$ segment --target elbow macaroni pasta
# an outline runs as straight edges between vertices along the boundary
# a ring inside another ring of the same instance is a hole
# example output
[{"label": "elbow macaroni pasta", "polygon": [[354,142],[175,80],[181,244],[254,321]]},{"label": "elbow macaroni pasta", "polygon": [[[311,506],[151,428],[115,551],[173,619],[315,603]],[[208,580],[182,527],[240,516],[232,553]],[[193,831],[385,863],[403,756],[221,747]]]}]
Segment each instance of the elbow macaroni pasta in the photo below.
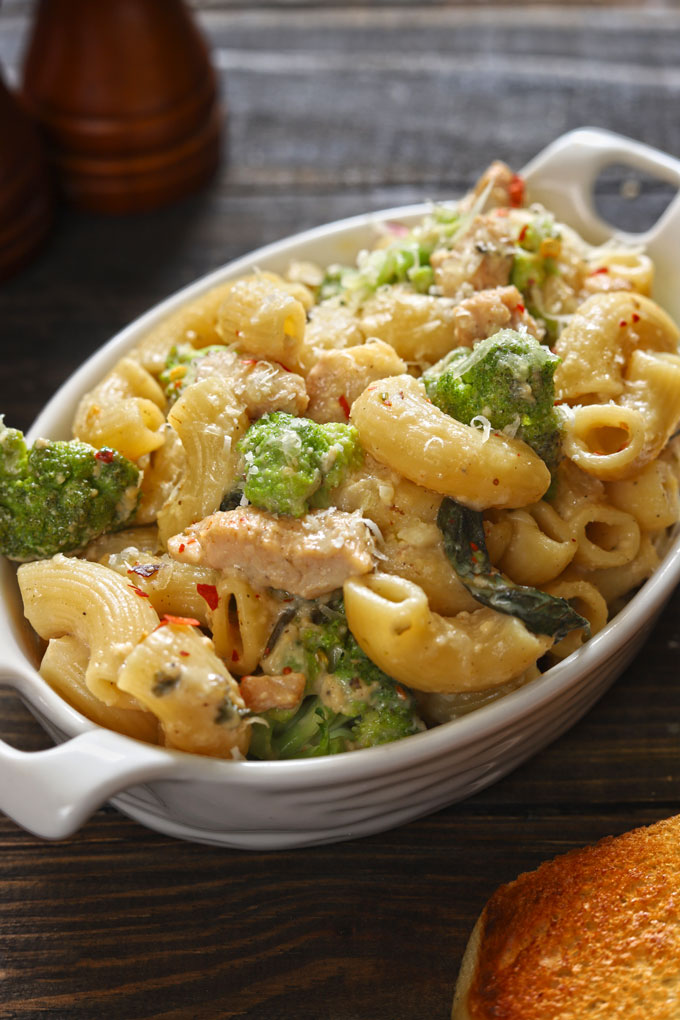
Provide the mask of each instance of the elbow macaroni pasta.
[{"label": "elbow macaroni pasta", "polygon": [[[330,596],[342,593],[347,625],[360,650],[393,682],[417,692],[426,720],[435,725],[530,681],[546,666],[575,652],[587,637],[583,627],[559,639],[532,631],[516,616],[482,606],[448,559],[437,516],[445,496],[481,514],[490,563],[509,581],[567,601],[597,634],[624,599],[657,568],[667,532],[680,517],[680,458],[671,440],[680,426],[680,332],[652,297],[653,265],[644,251],[591,247],[559,223],[535,251],[521,245],[537,211],[513,208],[501,181],[477,190],[461,202],[462,220],[452,233],[442,218],[426,262],[419,261],[427,244],[399,251],[389,276],[378,258],[395,247],[389,232],[351,268],[346,287],[338,268],[299,264],[285,277],[261,270],[210,288],[155,325],[79,404],[72,431],[83,442],[117,449],[142,469],[141,500],[133,527],[98,538],[81,553],[21,564],[18,579],[27,618],[46,645],[40,670],[45,679],[71,705],[100,725],[186,752],[229,758],[247,755],[258,720],[246,702],[290,710],[299,690],[324,697],[315,675],[334,655],[318,649],[292,668],[277,669],[274,645],[294,606],[329,613]],[[267,550],[252,541],[213,564],[187,554],[183,543],[197,542],[201,522],[217,520],[221,504],[236,518],[247,503],[240,489],[245,472],[239,442],[255,419],[283,407],[317,422],[352,424],[364,455],[330,492],[330,510],[370,533],[370,553],[352,558],[349,538],[317,536],[309,513],[298,522],[309,570],[336,578],[317,600],[295,595],[299,548],[288,558],[271,543],[278,522],[270,512]],[[429,400],[420,375],[455,347],[474,345],[504,327],[549,342],[560,360],[554,376],[560,426],[560,463],[553,471],[512,429],[494,430],[483,413],[468,423],[444,413]],[[516,268],[528,254],[550,260],[550,271],[523,284]],[[166,359],[176,349],[188,354],[176,372],[178,396],[163,390]],[[190,379],[190,356],[215,345],[208,373]],[[267,586],[266,556],[280,557],[274,577],[287,579],[292,591]],[[351,564],[340,579],[332,572],[345,555]]]}]

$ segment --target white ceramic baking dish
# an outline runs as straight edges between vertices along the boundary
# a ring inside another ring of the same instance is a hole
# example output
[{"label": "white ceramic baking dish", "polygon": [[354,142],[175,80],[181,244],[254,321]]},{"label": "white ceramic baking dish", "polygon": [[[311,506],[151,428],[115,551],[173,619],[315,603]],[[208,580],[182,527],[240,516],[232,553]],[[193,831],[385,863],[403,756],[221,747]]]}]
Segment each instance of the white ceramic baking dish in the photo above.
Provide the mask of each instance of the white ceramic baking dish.
[{"label": "white ceramic baking dish", "polygon": [[[49,689],[36,670],[34,641],[24,619],[12,565],[0,563],[0,586],[5,610],[0,619],[0,682],[15,689],[59,746],[35,753],[20,752],[0,741],[0,808],[26,829],[49,839],[70,835],[105,801],[149,827],[177,837],[236,848],[275,849],[351,839],[393,827],[453,803],[493,783],[561,734],[589,709],[635,655],[680,578],[680,536],[658,570],[615,619],[579,651],[526,686],[466,716],[400,742],[334,757],[284,762],[219,761],[150,746],[96,727]],[[282,271],[292,258],[328,263],[351,260],[356,251],[370,243],[376,223],[385,220],[416,221],[427,207],[410,206],[337,222],[267,246],[194,283],[141,317],[94,355],[55,395],[32,427],[28,437],[68,438],[75,403],[149,327],[187,300],[223,280],[260,268]],[[580,129],[558,139],[524,169],[530,199],[541,201],[589,240],[601,243],[613,230],[599,219],[593,205],[593,185],[603,167],[623,163],[680,187],[680,161],[622,137],[594,129]],[[644,243],[658,267],[655,297],[680,321],[680,293],[671,281],[680,253],[680,195],[676,197],[654,227],[634,240]]]}]

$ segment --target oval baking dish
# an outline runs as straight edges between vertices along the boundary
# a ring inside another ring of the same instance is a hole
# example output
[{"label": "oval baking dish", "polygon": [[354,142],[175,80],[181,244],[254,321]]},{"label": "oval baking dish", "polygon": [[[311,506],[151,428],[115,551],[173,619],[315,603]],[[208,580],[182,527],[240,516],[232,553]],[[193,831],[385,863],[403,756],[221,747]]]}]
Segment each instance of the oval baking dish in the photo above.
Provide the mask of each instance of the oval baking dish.
[{"label": "oval baking dish", "polygon": [[[676,535],[660,567],[614,619],[581,649],[516,691],[461,718],[396,742],[337,756],[275,762],[216,760],[148,745],[95,726],[56,695],[35,670],[34,637],[24,620],[13,566],[4,560],[0,565],[0,584],[6,613],[0,620],[0,680],[17,691],[59,746],[27,755],[0,742],[0,808],[28,830],[47,838],[61,838],[73,832],[106,800],[139,822],[171,836],[236,848],[275,849],[344,840],[388,829],[453,803],[493,783],[557,737],[586,712],[635,655],[680,578],[680,538]],[[28,437],[67,438],[76,401],[149,329],[169,313],[216,284],[257,268],[281,272],[292,259],[321,263],[346,262],[371,242],[377,224],[387,221],[417,222],[428,207],[418,205],[352,218],[294,236],[241,258],[187,287],[134,322],[87,361],[56,394],[33,425]],[[625,164],[680,187],[680,162],[636,142],[596,129],[580,129],[557,139],[522,171],[529,195],[593,243],[604,242],[613,232],[595,213],[592,191],[599,172],[610,164]],[[629,240],[645,245],[657,268],[655,297],[676,320],[680,320],[680,298],[672,283],[680,221],[680,198],[676,198],[652,229]]]}]

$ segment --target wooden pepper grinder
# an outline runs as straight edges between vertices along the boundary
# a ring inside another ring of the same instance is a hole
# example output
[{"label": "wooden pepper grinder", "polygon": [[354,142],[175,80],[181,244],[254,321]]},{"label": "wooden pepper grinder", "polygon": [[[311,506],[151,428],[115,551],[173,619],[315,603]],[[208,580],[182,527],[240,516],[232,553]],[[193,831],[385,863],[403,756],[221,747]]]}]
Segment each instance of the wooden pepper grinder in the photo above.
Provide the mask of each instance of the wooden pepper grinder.
[{"label": "wooden pepper grinder", "polygon": [[24,265],[42,243],[52,222],[52,188],[40,140],[34,126],[0,76],[0,280]]},{"label": "wooden pepper grinder", "polygon": [[106,213],[127,213],[164,205],[201,186],[215,170],[219,159],[220,114],[215,79],[205,43],[182,0],[39,0],[26,54],[23,73],[23,93],[28,110],[44,130],[49,156],[64,194],[78,206]]}]

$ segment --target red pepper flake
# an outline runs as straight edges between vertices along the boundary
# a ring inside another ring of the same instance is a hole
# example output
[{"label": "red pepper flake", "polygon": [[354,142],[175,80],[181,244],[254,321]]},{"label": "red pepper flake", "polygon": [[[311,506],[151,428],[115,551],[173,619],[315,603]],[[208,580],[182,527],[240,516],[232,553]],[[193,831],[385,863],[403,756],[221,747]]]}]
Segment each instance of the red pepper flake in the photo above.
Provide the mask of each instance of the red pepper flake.
[{"label": "red pepper flake", "polygon": [[185,548],[186,548],[184,543],[180,543],[179,547],[178,545],[178,550],[180,553],[184,552]]},{"label": "red pepper flake", "polygon": [[346,397],[343,393],[338,399],[338,401],[347,419],[349,419],[350,415],[350,406]]},{"label": "red pepper flake", "polygon": [[492,481],[494,485],[499,485],[499,480],[498,478],[494,478]]},{"label": "red pepper flake", "polygon": [[518,236],[518,240],[520,243],[524,241],[526,237],[528,230],[528,224],[524,224]]},{"label": "red pepper flake", "polygon": [[173,615],[171,614],[163,614],[163,622],[168,624],[192,626],[200,627],[200,621],[194,618]]},{"label": "red pepper flake", "polygon": [[282,673],[283,675],[287,675],[291,673],[292,672],[292,668],[288,666],[287,666],[283,668]]},{"label": "red pepper flake", "polygon": [[471,550],[475,551],[474,552],[478,551],[479,547],[474,541],[470,541],[469,545]]},{"label": "red pepper flake", "polygon": [[180,650],[179,654],[183,657],[189,657],[190,653],[188,651],[184,650]]},{"label": "red pepper flake", "polygon": [[219,603],[219,596],[215,585],[205,584],[200,583],[196,585],[197,593],[205,600],[211,610],[216,610]]},{"label": "red pepper flake", "polygon": [[291,369],[287,368],[286,366],[279,361],[274,361],[274,364],[276,364],[280,367],[286,372],[290,373]]},{"label": "red pepper flake", "polygon": [[639,314],[634,312],[632,315],[632,320],[635,324],[636,323],[640,320],[640,316]]},{"label": "red pepper flake", "polygon": [[622,328],[627,327],[628,324],[626,320],[624,319],[623,319],[619,321],[619,327]]},{"label": "red pepper flake", "polygon": [[525,183],[521,175],[515,174],[512,179],[508,188],[508,192],[511,206],[515,208],[520,207],[522,204],[524,199]]},{"label": "red pepper flake", "polygon": [[592,271],[590,275],[596,275],[605,273],[605,274],[609,272],[609,268],[605,266],[596,269]]},{"label": "red pepper flake", "polygon": [[407,700],[408,696],[406,690],[399,684],[395,684],[395,690],[396,694],[403,700]]},{"label": "red pepper flake", "polygon": [[160,568],[160,564],[136,564],[134,567],[128,568],[127,573],[136,575],[147,578],[156,574]]},{"label": "red pepper flake", "polygon": [[111,463],[114,459],[114,451],[108,447],[104,447],[96,451],[94,458],[104,463]]},{"label": "red pepper flake", "polygon": [[149,596],[148,594],[139,588],[131,584],[127,586],[132,589],[134,593],[140,597],[144,598],[148,598]]},{"label": "red pepper flake", "polygon": [[526,311],[524,303],[518,302],[516,306],[516,310],[521,314],[522,314]]},{"label": "red pepper flake", "polygon": [[233,662],[237,662],[240,658],[238,653],[235,648],[232,652],[231,657],[231,661]]}]

